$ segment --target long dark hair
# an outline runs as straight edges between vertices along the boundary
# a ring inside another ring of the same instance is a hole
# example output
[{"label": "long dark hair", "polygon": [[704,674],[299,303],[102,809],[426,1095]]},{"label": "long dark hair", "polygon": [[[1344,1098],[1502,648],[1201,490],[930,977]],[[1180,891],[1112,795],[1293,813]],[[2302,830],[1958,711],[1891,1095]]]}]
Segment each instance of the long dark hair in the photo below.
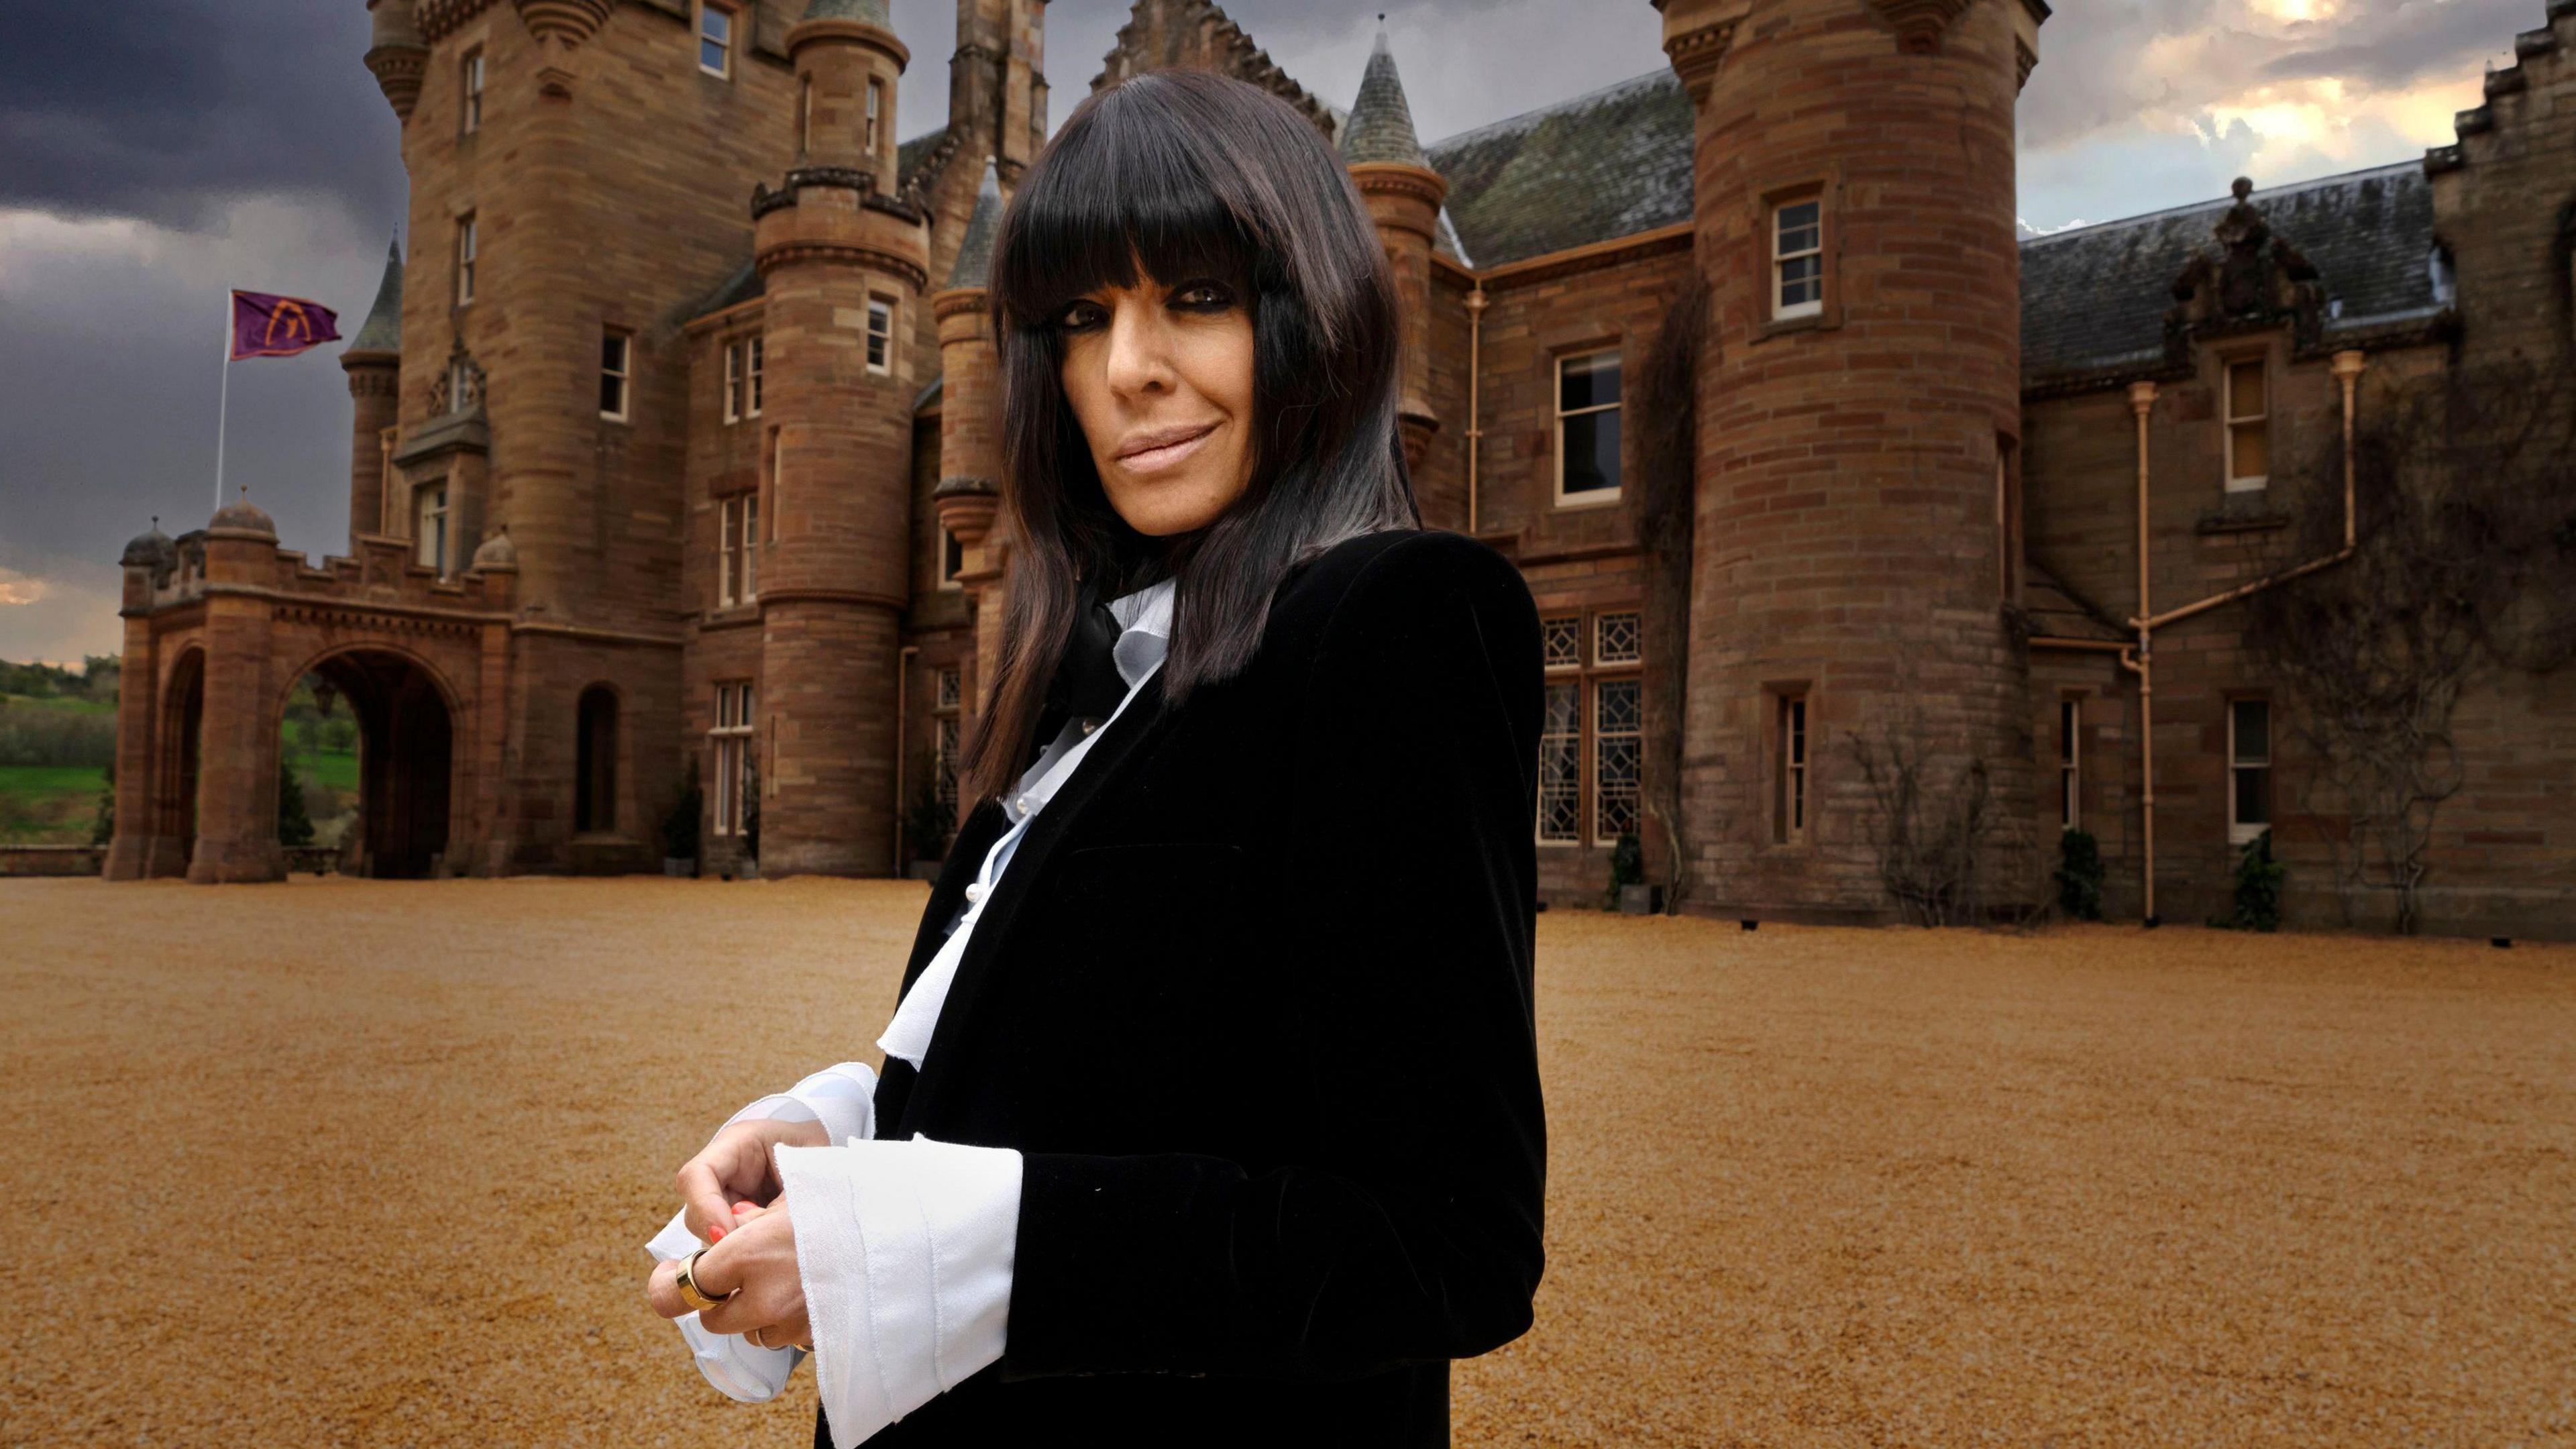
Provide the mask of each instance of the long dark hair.
[{"label": "long dark hair", "polygon": [[[1028,170],[1000,220],[988,290],[1003,380],[1002,520],[1012,533],[1005,622],[990,698],[960,761],[963,787],[978,803],[1007,793],[1023,765],[1086,584],[1103,600],[1170,576],[1176,581],[1174,628],[1160,683],[1170,706],[1242,669],[1258,649],[1276,588],[1296,568],[1347,537],[1421,524],[1398,442],[1398,305],[1390,267],[1360,195],[1325,138],[1283,100],[1230,76],[1180,69],[1141,72],[1082,100]],[[1137,261],[1165,284],[1204,274],[1229,279],[1251,311],[1255,345],[1250,484],[1208,527],[1167,540],[1138,534],[1111,507],[1060,379],[1062,340],[1054,318],[1068,303],[1102,285],[1138,286]]]}]

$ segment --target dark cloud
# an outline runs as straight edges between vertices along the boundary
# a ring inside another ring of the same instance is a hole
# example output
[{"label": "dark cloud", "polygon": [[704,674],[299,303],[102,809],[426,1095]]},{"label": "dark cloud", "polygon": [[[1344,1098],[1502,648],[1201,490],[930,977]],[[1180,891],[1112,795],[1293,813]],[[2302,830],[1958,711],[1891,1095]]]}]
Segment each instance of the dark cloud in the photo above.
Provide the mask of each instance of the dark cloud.
[{"label": "dark cloud", "polygon": [[2330,31],[2311,26],[2294,47],[2263,64],[2260,74],[2268,79],[2304,79],[2331,76],[2359,79],[2376,88],[2401,89],[2428,78],[2447,76],[2484,57],[2510,53],[2513,34],[2541,23],[2541,7],[2533,0],[2456,0],[2438,5],[2416,2],[2383,7]]},{"label": "dark cloud", "polygon": [[9,44],[0,47],[0,206],[42,210],[65,216],[130,216],[185,230],[209,226],[232,197],[279,192],[327,194],[355,215],[390,222],[401,214],[404,189],[395,118],[359,62],[369,44],[369,17],[357,0],[115,0],[111,3],[13,5]]}]

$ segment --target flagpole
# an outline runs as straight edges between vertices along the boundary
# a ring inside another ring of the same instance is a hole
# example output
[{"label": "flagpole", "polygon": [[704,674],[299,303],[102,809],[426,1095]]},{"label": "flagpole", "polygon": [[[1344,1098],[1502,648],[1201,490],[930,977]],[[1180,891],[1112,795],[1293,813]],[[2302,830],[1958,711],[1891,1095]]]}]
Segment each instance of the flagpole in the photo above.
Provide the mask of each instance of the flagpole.
[{"label": "flagpole", "polygon": [[224,503],[222,491],[226,434],[228,415],[229,367],[233,344],[234,322],[234,305],[232,289],[227,288],[225,294],[224,356],[221,385],[219,391],[219,424],[217,468],[215,478],[215,508],[219,511]]}]

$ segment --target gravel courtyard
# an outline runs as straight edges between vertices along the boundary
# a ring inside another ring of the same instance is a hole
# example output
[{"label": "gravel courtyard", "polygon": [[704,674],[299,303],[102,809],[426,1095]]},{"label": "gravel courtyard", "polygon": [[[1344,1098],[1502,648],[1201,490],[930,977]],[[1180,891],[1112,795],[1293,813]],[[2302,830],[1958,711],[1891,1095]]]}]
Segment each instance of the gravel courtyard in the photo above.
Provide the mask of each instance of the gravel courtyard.
[{"label": "gravel courtyard", "polygon": [[[1550,1123],[1549,1263],[1532,1333],[1453,1376],[1458,1445],[2576,1445],[2576,948],[2088,928],[2027,935],[1800,929],[1557,912],[1541,917],[1538,1005]],[[815,1402],[810,1364],[781,1403],[742,1407],[706,1386],[640,1292],[675,1165],[740,1103],[844,1056],[871,1059],[926,890],[909,881],[296,881],[275,887],[0,880],[1,1183],[17,1221],[0,1445],[807,1445]],[[758,1013],[759,1035],[725,1046],[728,1001]]]}]

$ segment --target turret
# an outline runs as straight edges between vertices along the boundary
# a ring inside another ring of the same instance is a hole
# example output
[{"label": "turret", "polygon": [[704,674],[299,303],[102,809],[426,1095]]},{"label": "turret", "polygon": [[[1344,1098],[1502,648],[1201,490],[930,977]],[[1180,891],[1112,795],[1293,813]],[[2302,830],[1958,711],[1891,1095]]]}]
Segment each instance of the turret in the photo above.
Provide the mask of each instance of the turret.
[{"label": "turret", "polygon": [[363,59],[400,121],[408,122],[422,90],[429,50],[417,23],[413,0],[368,0],[372,29],[371,47]]},{"label": "turret", "polygon": [[[1718,837],[1693,843],[1691,894],[1724,910],[1875,920],[1892,910],[1881,854],[1900,829],[1948,829],[1982,770],[1989,819],[2034,816],[2026,664],[2016,650],[2016,533],[2002,514],[2021,427],[2015,104],[2047,7],[2041,0],[1662,0],[1666,51],[1694,104],[1695,258],[1711,289],[1698,389],[1696,504],[1683,793],[1705,810]],[[1990,905],[2018,905],[2037,892],[2038,868],[2026,849],[1989,844],[1979,869]],[[1920,819],[1890,819],[1892,799],[1919,790]]]},{"label": "turret", "polygon": [[[764,774],[763,867],[768,873],[892,874],[898,628],[909,599],[911,401],[920,387],[909,346],[927,277],[929,239],[924,212],[893,196],[895,84],[908,53],[885,25],[882,0],[817,0],[786,38],[792,65],[814,108],[802,164],[786,173],[784,189],[754,188],[755,262],[763,278],[767,388],[763,443],[772,485],[761,582]],[[872,145],[865,124],[871,90],[880,116]]]},{"label": "turret", "polygon": [[1003,205],[996,159],[988,157],[968,226],[946,287],[930,298],[938,322],[944,395],[941,411],[940,481],[932,494],[942,527],[958,539],[964,561],[957,577],[973,601],[978,625],[974,677],[963,692],[969,714],[980,712],[989,688],[992,662],[999,657],[1002,613],[996,588],[1007,565],[1007,539],[993,535],[999,501],[1001,397],[998,355],[987,294],[990,259]]},{"label": "turret", "polygon": [[1357,97],[1343,130],[1340,152],[1372,216],[1393,268],[1401,311],[1400,412],[1403,445],[1409,470],[1418,475],[1437,422],[1430,407],[1430,268],[1439,213],[1448,185],[1432,167],[1420,146],[1381,15],[1379,28]]},{"label": "turret", "polygon": [[403,266],[399,240],[392,244],[378,294],[365,321],[340,358],[354,403],[350,474],[350,556],[358,555],[357,536],[386,534],[384,490],[390,441],[398,420]]}]

